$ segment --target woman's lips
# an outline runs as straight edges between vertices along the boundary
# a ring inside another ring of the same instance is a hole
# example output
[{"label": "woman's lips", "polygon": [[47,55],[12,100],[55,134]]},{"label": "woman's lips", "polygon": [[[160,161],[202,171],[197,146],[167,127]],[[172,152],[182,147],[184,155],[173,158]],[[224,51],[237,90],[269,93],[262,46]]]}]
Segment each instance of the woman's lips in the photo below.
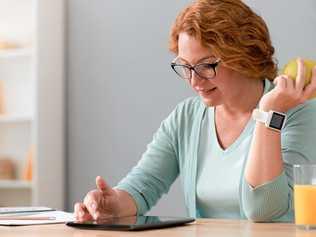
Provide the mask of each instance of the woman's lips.
[{"label": "woman's lips", "polygon": [[198,90],[198,93],[203,96],[208,95],[214,91],[215,91],[216,87],[213,87],[215,88],[204,90]]}]

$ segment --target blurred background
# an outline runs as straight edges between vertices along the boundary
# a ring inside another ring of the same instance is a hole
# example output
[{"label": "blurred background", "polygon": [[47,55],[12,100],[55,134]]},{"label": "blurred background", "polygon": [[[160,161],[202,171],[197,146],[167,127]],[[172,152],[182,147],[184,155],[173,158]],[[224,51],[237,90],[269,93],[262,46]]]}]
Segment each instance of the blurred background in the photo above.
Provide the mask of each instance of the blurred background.
[{"label": "blurred background", "polygon": [[[191,0],[170,1],[84,0],[0,0],[0,206],[19,205],[44,205],[71,211],[75,201],[82,199],[87,191],[94,188],[94,180],[97,175],[102,175],[113,187],[136,164],[163,119],[173,110],[177,103],[190,96],[194,95],[185,83],[176,77],[170,67],[170,62],[175,56],[168,52],[168,40],[170,27],[178,12]],[[289,1],[285,0],[273,1],[247,0],[246,3],[265,19],[268,24],[280,67],[293,58],[299,56],[316,59],[315,43],[316,39],[316,0]],[[168,215],[185,215],[182,191],[177,180],[167,195],[152,209],[151,214]]]}]

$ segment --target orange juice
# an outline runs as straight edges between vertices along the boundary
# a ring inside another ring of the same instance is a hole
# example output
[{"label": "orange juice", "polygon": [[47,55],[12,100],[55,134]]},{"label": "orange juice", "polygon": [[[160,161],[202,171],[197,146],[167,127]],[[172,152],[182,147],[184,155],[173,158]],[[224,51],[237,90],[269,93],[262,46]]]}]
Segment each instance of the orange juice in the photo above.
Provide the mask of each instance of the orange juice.
[{"label": "orange juice", "polygon": [[295,217],[295,221],[296,225],[315,225],[316,227],[316,185],[294,185],[294,203]]}]

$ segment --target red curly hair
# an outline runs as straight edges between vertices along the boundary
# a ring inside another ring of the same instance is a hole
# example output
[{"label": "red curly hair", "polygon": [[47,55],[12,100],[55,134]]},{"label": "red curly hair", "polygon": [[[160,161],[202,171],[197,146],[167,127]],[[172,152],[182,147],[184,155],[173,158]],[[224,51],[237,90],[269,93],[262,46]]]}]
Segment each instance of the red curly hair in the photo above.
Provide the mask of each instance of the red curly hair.
[{"label": "red curly hair", "polygon": [[169,48],[171,52],[178,54],[178,40],[180,32],[185,32],[199,40],[204,47],[210,48],[216,57],[221,58],[223,65],[251,78],[272,80],[276,77],[277,71],[277,66],[273,58],[274,48],[272,45],[268,29],[263,19],[254,12],[245,4],[240,0],[196,0],[182,11],[177,17],[171,29]]}]

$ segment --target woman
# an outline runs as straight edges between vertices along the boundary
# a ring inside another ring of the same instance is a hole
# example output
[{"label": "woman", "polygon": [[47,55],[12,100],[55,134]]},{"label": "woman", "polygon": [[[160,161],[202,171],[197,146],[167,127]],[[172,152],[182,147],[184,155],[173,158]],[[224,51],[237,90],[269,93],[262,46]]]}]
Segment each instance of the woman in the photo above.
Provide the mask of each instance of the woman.
[{"label": "woman", "polygon": [[316,68],[314,68],[311,83],[304,88],[304,66],[302,60],[298,60],[298,75],[295,81],[284,75],[276,76],[277,68],[273,60],[274,49],[271,44],[268,30],[263,20],[240,0],[196,0],[179,14],[171,31],[170,48],[177,56],[171,65],[175,72],[186,81],[199,96],[195,98],[190,98],[179,104],[166,120],[164,120],[137,166],[114,188],[109,187],[101,177],[96,178],[97,189],[89,192],[82,203],[75,203],[75,216],[80,221],[105,218],[111,216],[128,216],[146,213],[169,188],[180,173],[188,215],[196,217],[225,218],[247,218],[254,221],[269,221],[292,220],[292,189],[293,185],[292,164],[311,162],[316,155],[313,145],[316,136],[313,132],[316,128],[316,101],[307,99],[316,92]]}]

